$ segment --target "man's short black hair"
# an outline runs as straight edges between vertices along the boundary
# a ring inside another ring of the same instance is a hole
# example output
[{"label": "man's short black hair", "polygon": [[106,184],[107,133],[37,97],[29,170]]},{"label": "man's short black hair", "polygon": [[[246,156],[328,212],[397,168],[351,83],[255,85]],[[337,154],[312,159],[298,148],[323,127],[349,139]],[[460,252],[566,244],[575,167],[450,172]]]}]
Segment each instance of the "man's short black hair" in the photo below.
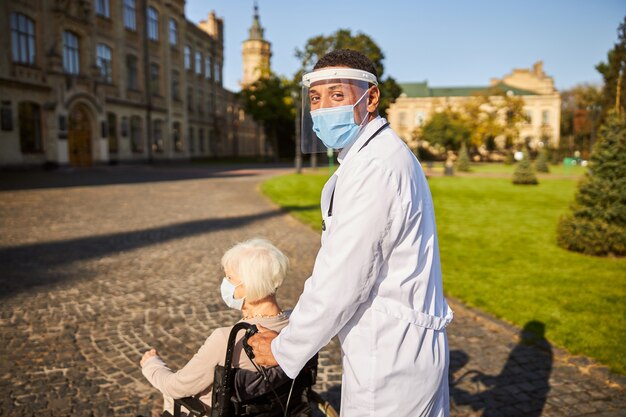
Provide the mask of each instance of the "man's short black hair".
[{"label": "man's short black hair", "polygon": [[329,67],[333,67],[342,66],[366,71],[371,73],[378,78],[378,75],[374,65],[371,60],[361,53],[350,49],[339,49],[330,52],[321,57],[314,67],[314,70]]}]

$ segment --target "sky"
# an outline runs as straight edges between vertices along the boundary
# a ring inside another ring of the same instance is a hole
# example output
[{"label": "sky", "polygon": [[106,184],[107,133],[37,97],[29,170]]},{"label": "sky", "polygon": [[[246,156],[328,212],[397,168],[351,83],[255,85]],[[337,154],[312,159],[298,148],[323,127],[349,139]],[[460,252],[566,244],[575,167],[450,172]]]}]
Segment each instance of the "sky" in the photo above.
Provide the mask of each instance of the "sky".
[{"label": "sky", "polygon": [[[383,1],[357,0],[258,0],[260,20],[272,49],[271,69],[277,74],[290,77],[299,69],[299,62],[294,55],[296,48],[302,49],[309,38],[320,35],[329,35],[339,29],[349,29],[354,33],[361,32],[370,36],[385,54],[383,77],[392,76],[398,83],[425,81],[431,86],[487,86],[491,77],[502,77],[514,68],[529,68],[538,60],[543,60],[545,72],[554,78],[556,87],[562,90],[583,82],[601,83],[601,77],[595,68],[617,41],[617,28],[626,15],[626,0],[527,0],[523,1],[493,0],[389,0]],[[224,20],[224,86],[232,91],[239,91],[239,81],[242,77],[241,49],[253,19],[253,0],[186,0],[186,17],[196,23],[205,18],[212,9]]]}]

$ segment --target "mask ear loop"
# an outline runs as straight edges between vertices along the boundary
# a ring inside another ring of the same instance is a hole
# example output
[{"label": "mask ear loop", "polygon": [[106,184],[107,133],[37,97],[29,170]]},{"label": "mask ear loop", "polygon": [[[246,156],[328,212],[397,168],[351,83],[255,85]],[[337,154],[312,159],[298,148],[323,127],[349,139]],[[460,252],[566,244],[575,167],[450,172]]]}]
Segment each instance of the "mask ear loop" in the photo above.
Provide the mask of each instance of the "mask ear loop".
[{"label": "mask ear loop", "polygon": [[[367,120],[368,120],[369,113],[367,110],[367,106],[366,104],[365,111],[365,115],[361,117],[361,122],[359,125],[359,132],[362,130],[365,125]],[[370,90],[370,86],[353,106],[353,108],[357,107],[363,98],[369,95]]]}]

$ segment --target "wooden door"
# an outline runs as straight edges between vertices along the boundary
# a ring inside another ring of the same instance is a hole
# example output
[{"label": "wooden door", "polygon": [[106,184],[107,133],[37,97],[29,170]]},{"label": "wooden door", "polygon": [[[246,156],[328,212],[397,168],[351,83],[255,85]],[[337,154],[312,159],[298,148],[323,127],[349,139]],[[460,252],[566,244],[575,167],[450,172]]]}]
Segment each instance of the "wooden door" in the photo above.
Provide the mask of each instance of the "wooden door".
[{"label": "wooden door", "polygon": [[91,166],[92,162],[92,124],[87,109],[83,106],[79,105],[72,110],[69,116],[68,137],[69,158],[71,166]]}]

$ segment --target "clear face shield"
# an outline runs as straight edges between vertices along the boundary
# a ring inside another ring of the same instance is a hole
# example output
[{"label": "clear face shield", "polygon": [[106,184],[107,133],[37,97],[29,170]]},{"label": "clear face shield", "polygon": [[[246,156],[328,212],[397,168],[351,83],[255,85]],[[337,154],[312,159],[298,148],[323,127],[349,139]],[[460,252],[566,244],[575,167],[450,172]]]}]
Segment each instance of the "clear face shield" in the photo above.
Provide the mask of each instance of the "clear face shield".
[{"label": "clear face shield", "polygon": [[360,70],[348,68],[325,68],[303,75],[301,143],[303,153],[324,153],[329,149],[341,149],[352,143],[367,123],[369,113],[367,109],[369,92],[372,85],[378,85],[376,78],[373,74]]}]

